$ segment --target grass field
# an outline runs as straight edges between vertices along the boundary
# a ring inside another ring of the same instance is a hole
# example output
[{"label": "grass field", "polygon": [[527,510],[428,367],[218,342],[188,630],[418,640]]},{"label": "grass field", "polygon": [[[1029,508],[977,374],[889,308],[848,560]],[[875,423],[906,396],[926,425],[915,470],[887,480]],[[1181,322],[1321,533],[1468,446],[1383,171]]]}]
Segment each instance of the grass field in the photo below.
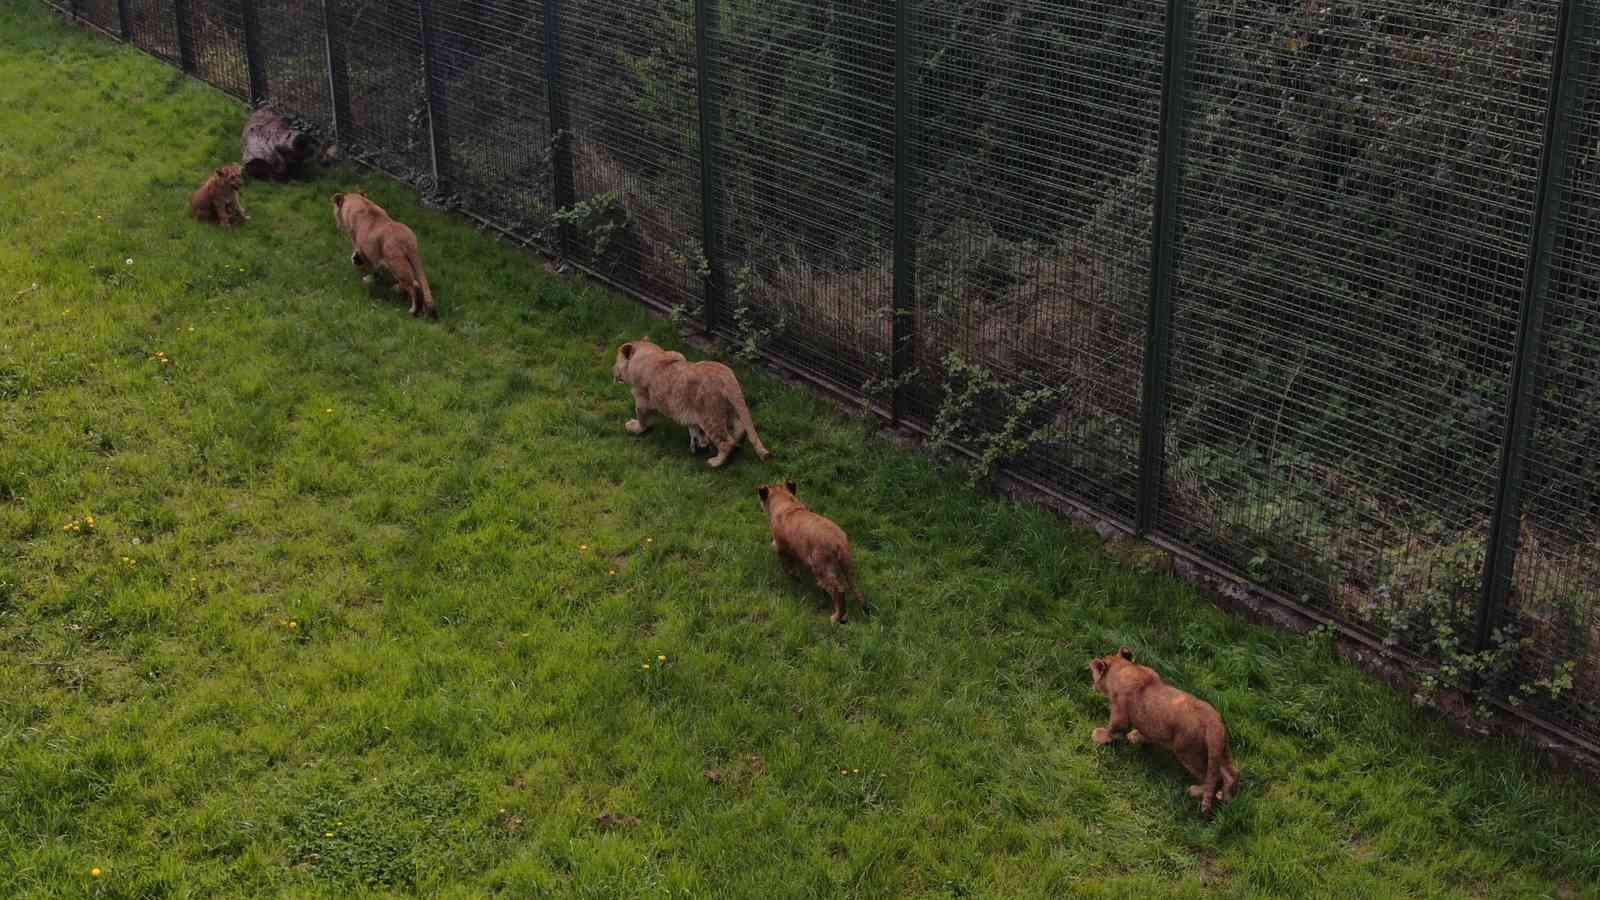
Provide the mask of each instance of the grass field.
[{"label": "grass field", "polygon": [[[252,222],[237,231],[200,226],[184,216],[186,194],[212,166],[235,155],[242,107],[139,53],[57,24],[27,0],[0,3],[0,896],[323,896],[366,892],[594,896],[1600,896],[1600,810],[1594,786],[1549,774],[1516,747],[1459,737],[1336,659],[1328,644],[1232,621],[1179,582],[1118,567],[1088,535],[1042,512],[965,491],[943,469],[768,376],[742,372],[773,463],[742,452],[725,471],[709,471],[676,427],[636,440],[621,429],[631,405],[608,371],[618,341],[670,329],[604,289],[561,280],[456,218],[419,208],[408,189],[350,170],[305,185],[247,187]],[[1245,790],[1207,824],[1184,793],[1187,777],[1159,751],[1091,745],[1106,706],[1090,689],[1086,661],[1121,644],[1217,705],[1230,724]],[[753,489],[785,476],[853,535],[874,615],[836,629],[807,585],[783,575]],[[443,320],[422,324],[361,288],[331,218],[329,194],[361,185],[420,233]]]}]

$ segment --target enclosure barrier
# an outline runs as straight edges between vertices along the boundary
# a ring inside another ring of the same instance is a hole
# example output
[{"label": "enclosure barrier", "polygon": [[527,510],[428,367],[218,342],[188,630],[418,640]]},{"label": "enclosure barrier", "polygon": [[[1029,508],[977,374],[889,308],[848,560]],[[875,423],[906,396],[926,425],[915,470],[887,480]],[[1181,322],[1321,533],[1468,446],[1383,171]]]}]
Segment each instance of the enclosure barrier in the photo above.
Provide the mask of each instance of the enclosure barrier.
[{"label": "enclosure barrier", "polygon": [[1600,36],[1597,0],[1386,2],[1187,0],[900,0],[878,4],[735,0],[54,0],[55,7],[233,94],[298,117],[360,159],[703,329],[959,450],[977,479],[999,467],[1128,529],[1220,566],[1347,634],[1430,664],[1425,685],[1472,688],[1582,745],[1600,744],[1600,462]]}]

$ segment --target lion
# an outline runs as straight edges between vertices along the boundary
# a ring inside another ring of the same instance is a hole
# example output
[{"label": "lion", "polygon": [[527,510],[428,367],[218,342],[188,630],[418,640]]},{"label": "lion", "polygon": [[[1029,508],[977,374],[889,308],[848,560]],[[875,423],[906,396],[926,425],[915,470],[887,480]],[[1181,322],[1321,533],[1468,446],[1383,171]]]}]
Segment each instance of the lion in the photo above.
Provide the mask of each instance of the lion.
[{"label": "lion", "polygon": [[239,194],[243,184],[243,175],[240,165],[230,164],[216,169],[190,197],[191,215],[201,221],[213,221],[225,226],[241,223],[250,218],[240,203]]},{"label": "lion", "polygon": [[438,317],[431,290],[421,262],[416,235],[409,227],[392,219],[383,208],[368,198],[364,192],[335,193],[333,200],[335,218],[339,228],[351,238],[353,246],[351,261],[363,274],[363,283],[371,283],[376,268],[387,269],[396,282],[395,289],[409,300],[411,316],[426,314],[433,319]]},{"label": "lion", "polygon": [[642,435],[651,427],[650,418],[657,412],[688,428],[691,454],[710,446],[718,452],[708,463],[713,468],[722,466],[745,436],[763,461],[771,455],[758,436],[738,380],[730,367],[713,361],[689,362],[681,353],[665,350],[646,337],[620,345],[612,372],[617,383],[631,385],[637,414],[624,427],[633,435]]},{"label": "lion", "polygon": [[1237,791],[1238,773],[1229,753],[1227,734],[1222,718],[1210,704],[1163,682],[1154,669],[1134,663],[1133,651],[1123,646],[1119,651],[1090,661],[1093,689],[1109,698],[1110,722],[1091,733],[1096,744],[1111,744],[1122,732],[1133,745],[1148,741],[1170,749],[1199,782],[1189,788],[1189,795],[1200,799],[1202,815],[1211,816],[1214,802],[1230,800]]},{"label": "lion", "polygon": [[788,481],[782,484],[762,485],[757,491],[774,537],[772,544],[787,569],[796,563],[803,564],[832,599],[834,608],[831,620],[835,625],[847,622],[847,598],[853,598],[859,610],[864,604],[863,596],[856,583],[853,562],[847,535],[834,521],[812,511],[796,497],[796,483]]}]

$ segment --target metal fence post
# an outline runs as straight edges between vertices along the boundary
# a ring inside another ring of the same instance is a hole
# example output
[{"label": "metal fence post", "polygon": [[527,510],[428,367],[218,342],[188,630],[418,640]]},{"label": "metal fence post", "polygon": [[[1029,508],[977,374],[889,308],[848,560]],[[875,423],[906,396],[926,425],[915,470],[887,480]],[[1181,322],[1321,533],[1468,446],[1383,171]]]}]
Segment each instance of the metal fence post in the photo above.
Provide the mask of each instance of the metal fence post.
[{"label": "metal fence post", "polygon": [[702,239],[708,274],[704,281],[704,319],[707,332],[715,332],[721,321],[725,282],[725,274],[721,240],[720,170],[718,158],[721,118],[718,90],[720,82],[713,67],[717,58],[713,42],[720,33],[718,0],[695,0],[697,75],[701,165]]},{"label": "metal fence post", "polygon": [[193,74],[196,69],[196,63],[192,27],[193,21],[192,12],[189,0],[174,0],[173,4],[180,65],[184,72]]},{"label": "metal fence post", "polygon": [[895,106],[894,133],[894,254],[891,376],[893,387],[890,421],[898,423],[906,414],[909,401],[909,387],[904,382],[915,364],[916,298],[916,239],[914,173],[912,164],[914,117],[913,95],[915,67],[913,34],[914,22],[914,0],[897,0],[895,7]]},{"label": "metal fence post", "polygon": [[119,36],[125,42],[130,42],[132,38],[131,13],[128,0],[118,0]]},{"label": "metal fence post", "polygon": [[339,0],[324,0],[323,19],[325,46],[333,121],[333,131],[337,141],[349,140],[353,133],[349,85],[345,56],[345,47],[340,19]]},{"label": "metal fence post", "polygon": [[248,88],[250,105],[255,106],[263,102],[267,96],[267,80],[265,72],[265,60],[262,54],[259,23],[255,0],[241,0],[244,37],[244,47],[249,81]]},{"label": "metal fence post", "polygon": [[1137,531],[1145,535],[1154,528],[1165,476],[1164,461],[1167,388],[1168,384],[1177,216],[1188,57],[1189,9],[1185,0],[1168,0],[1166,7],[1166,31],[1162,74],[1163,82],[1158,140],[1158,156],[1152,229],[1149,298],[1142,392]]},{"label": "metal fence post", "polygon": [[1498,477],[1475,627],[1475,648],[1480,651],[1490,648],[1508,601],[1520,535],[1522,494],[1526,463],[1533,441],[1535,396],[1545,307],[1548,299],[1557,214],[1562,203],[1577,80],[1573,72],[1583,48],[1573,35],[1583,27],[1579,18],[1583,0],[1562,0],[1559,10],[1548,90],[1546,118],[1521,303],[1515,354],[1505,404],[1505,426],[1499,460]]},{"label": "metal fence post", "polygon": [[[545,74],[548,104],[549,130],[552,173],[551,194],[552,205],[558,210],[570,207],[575,201],[575,187],[569,116],[561,77],[560,0],[544,0]],[[558,224],[556,238],[558,256],[565,258],[571,254],[573,230],[569,223]]]},{"label": "metal fence post", "polygon": [[429,115],[429,133],[432,172],[436,194],[447,194],[447,181],[450,170],[447,97],[444,90],[432,10],[433,0],[417,0],[419,13],[423,71],[426,89],[426,102]]}]

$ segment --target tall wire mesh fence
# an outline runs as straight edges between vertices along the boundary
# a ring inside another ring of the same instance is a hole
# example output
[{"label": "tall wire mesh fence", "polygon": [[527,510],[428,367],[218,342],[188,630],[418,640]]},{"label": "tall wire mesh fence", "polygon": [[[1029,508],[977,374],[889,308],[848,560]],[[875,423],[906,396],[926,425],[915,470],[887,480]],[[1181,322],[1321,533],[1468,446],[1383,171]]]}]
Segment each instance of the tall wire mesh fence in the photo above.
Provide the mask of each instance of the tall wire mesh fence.
[{"label": "tall wire mesh fence", "polygon": [[1580,741],[1600,743],[1600,396],[1600,60],[1600,0],[1479,0],[1475,2],[903,0],[893,3],[706,0],[51,0],[54,6],[236,95],[299,117],[345,150],[702,327],[960,448],[978,476],[998,466],[1226,569],[1365,638],[1403,648],[1454,683],[1515,704]]}]

